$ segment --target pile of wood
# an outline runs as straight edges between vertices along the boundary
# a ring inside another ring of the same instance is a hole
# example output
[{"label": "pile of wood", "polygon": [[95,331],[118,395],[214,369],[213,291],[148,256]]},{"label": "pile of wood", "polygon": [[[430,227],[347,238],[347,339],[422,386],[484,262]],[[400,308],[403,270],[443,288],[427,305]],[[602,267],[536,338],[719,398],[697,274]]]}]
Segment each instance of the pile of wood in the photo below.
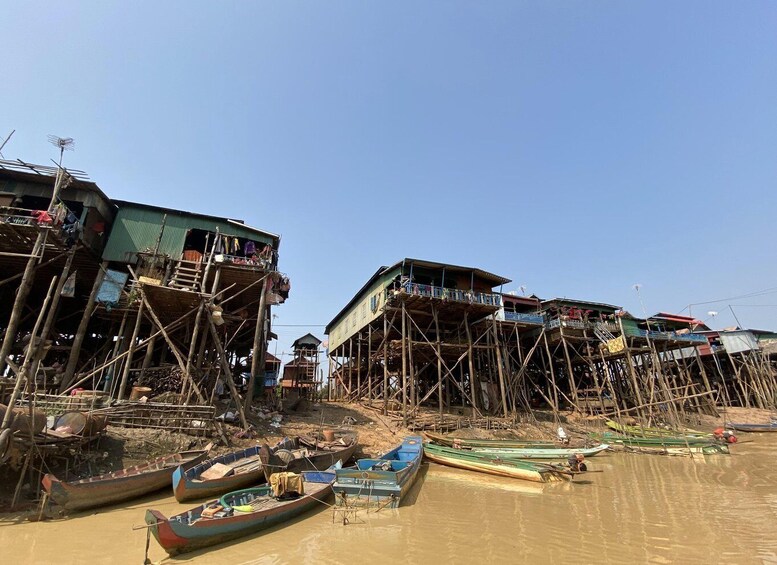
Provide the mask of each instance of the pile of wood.
[{"label": "pile of wood", "polygon": [[172,365],[156,367],[146,369],[140,377],[135,381],[134,386],[140,386],[152,388],[152,394],[157,395],[168,392],[180,392],[183,380],[180,367]]}]

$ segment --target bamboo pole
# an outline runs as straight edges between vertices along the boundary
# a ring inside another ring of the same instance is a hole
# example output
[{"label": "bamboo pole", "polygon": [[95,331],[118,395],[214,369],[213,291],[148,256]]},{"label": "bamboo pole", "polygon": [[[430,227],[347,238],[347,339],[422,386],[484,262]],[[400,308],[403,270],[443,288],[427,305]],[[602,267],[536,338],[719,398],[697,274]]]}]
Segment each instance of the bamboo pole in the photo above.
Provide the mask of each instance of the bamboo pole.
[{"label": "bamboo pole", "polygon": [[74,338],[66,367],[64,373],[60,391],[67,389],[71,385],[74,375],[80,352],[96,302],[96,298],[107,270],[108,262],[103,260],[94,283],[83,314]]},{"label": "bamboo pole", "polygon": [[117,397],[119,401],[123,400],[125,391],[132,362],[132,358],[136,349],[136,342],[139,332],[141,326],[144,307],[144,303],[142,300],[139,306],[135,323],[127,354],[127,359],[122,376]]},{"label": "bamboo pole", "polygon": [[[19,371],[16,376],[16,381],[7,405],[7,409],[4,415],[0,428],[5,429],[9,428],[11,418],[14,414],[14,407],[21,393],[22,386],[26,386],[29,377],[28,373],[32,362],[32,353],[35,348],[36,337],[39,329],[44,317],[50,301],[52,293],[57,281],[57,277],[53,276],[43,304],[40,310],[31,334],[29,343],[28,343],[24,361]],[[32,427],[32,418],[30,424]]]},{"label": "bamboo pole", "polygon": [[403,299],[402,303],[401,322],[401,328],[402,336],[401,340],[402,354],[402,376],[401,380],[402,392],[402,403],[403,427],[407,427],[408,418],[407,409],[408,405],[407,384],[407,331],[406,316],[407,318],[405,303]]},{"label": "bamboo pole", "polygon": [[[251,372],[245,398],[244,411],[248,411],[253,399],[254,384],[261,362],[262,374],[264,373],[264,359],[266,347],[266,336],[264,330],[266,311],[266,299],[268,288],[269,278],[265,277],[262,287],[262,292],[258,309],[257,318],[252,351],[252,359]],[[208,318],[212,320],[210,314]]]},{"label": "bamboo pole", "polygon": [[243,429],[248,429],[249,425],[247,421],[245,413],[241,399],[235,385],[233,375],[214,322],[210,310],[206,310],[208,325],[219,360],[224,374],[225,380],[235,403]]}]

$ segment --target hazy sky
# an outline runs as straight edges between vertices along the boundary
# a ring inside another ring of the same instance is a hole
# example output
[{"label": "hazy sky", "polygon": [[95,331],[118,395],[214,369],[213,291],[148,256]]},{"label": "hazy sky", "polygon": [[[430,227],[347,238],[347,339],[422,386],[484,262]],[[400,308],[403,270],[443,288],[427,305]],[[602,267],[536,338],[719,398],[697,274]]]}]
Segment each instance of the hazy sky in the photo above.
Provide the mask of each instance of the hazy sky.
[{"label": "hazy sky", "polygon": [[47,164],[56,152],[45,140],[48,133],[76,138],[76,153],[66,154],[66,165],[84,170],[112,197],[244,219],[247,223],[282,235],[280,267],[292,277],[292,298],[276,310],[278,324],[310,327],[279,327],[281,352],[308,329],[323,339],[322,328],[378,267],[410,256],[482,268],[515,280],[505,291],[525,285],[530,293],[604,301],[643,314],[633,286],[639,282],[647,313],[771,289],[771,293],[695,306],[692,313],[706,320],[708,310],[718,311],[713,327],[733,325],[730,303],[744,325],[777,329],[776,195],[777,167],[777,5],[773,2],[466,2],[444,1],[408,2],[8,2],[0,2],[0,136],[17,131],[3,152],[6,157]]}]

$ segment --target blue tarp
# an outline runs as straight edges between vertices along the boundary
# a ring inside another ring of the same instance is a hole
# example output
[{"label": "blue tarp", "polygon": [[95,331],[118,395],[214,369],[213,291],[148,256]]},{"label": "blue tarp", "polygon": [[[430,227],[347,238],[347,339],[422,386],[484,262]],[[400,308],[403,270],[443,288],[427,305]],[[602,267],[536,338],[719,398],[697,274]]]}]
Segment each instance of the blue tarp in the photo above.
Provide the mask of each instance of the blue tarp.
[{"label": "blue tarp", "polygon": [[118,304],[121,292],[127,281],[129,274],[120,271],[116,271],[108,269],[99,289],[97,296],[97,302],[104,304],[109,308]]}]

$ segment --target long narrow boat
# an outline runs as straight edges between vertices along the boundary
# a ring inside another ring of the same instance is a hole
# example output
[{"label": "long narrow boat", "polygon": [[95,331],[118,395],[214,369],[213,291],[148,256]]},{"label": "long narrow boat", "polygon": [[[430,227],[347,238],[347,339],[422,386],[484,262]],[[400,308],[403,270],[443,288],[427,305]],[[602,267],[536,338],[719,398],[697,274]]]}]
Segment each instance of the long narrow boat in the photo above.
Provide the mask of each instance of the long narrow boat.
[{"label": "long narrow boat", "polygon": [[145,520],[155,538],[168,554],[172,556],[235,539],[281,524],[319,505],[331,495],[335,475],[334,467],[325,471],[305,471],[301,473],[304,494],[289,498],[275,498],[270,485],[240,490],[226,494],[220,498],[168,518],[156,510],[147,510]]},{"label": "long narrow boat", "polygon": [[729,454],[730,450],[727,444],[706,438],[676,438],[672,437],[654,438],[646,438],[621,435],[610,433],[591,434],[591,436],[607,442],[614,448],[620,448],[627,451],[665,455],[680,455],[701,454],[705,455],[720,454]]},{"label": "long narrow boat", "polygon": [[131,467],[101,475],[70,482],[62,481],[52,474],[46,474],[41,481],[44,488],[54,502],[68,510],[82,510],[107,505],[141,496],[169,486],[173,472],[179,466],[186,468],[196,465],[206,458],[212,445],[208,445],[204,450],[185,451],[165,456]]},{"label": "long narrow boat", "polygon": [[551,441],[543,440],[522,440],[518,439],[512,440],[490,439],[474,439],[460,438],[426,431],[424,434],[430,441],[436,444],[449,447],[453,447],[454,442],[462,447],[477,448],[532,448],[551,449],[562,446]]},{"label": "long narrow boat", "polygon": [[726,423],[725,427],[738,431],[747,432],[777,432],[777,421],[772,421],[771,423],[767,424],[739,423]]},{"label": "long narrow boat", "polygon": [[682,437],[667,436],[661,437],[641,437],[615,433],[611,432],[603,433],[591,433],[588,437],[610,444],[627,444],[636,446],[657,447],[684,447],[696,445],[704,445],[714,443],[713,439],[709,437],[698,437],[694,436]]},{"label": "long narrow boat", "polygon": [[261,483],[265,481],[263,462],[269,461],[270,451],[267,445],[252,447],[213,458],[193,466],[186,467],[182,465],[176,468],[172,476],[172,484],[175,497],[177,501],[182,502],[190,500],[207,498]]},{"label": "long narrow boat", "polygon": [[172,480],[175,497],[180,502],[207,498],[263,483],[275,472],[300,472],[306,470],[323,470],[333,465],[338,461],[348,461],[352,456],[358,444],[358,435],[352,432],[340,434],[339,438],[332,442],[317,442],[312,438],[283,438],[274,448],[256,446],[217,457],[201,463],[186,470],[179,468],[174,472]]},{"label": "long narrow boat", "polygon": [[569,480],[573,474],[559,466],[522,460],[506,459],[494,455],[446,447],[428,443],[424,447],[424,455],[433,462],[452,467],[501,476],[543,483]]},{"label": "long narrow boat", "polygon": [[497,456],[503,459],[566,459],[571,456],[579,453],[587,457],[592,457],[608,449],[610,445],[604,444],[588,448],[565,448],[551,449],[529,448],[473,448],[469,450],[463,449],[465,451],[487,455]]},{"label": "long narrow boat", "polygon": [[376,504],[382,507],[397,508],[401,503],[402,498],[411,487],[416,477],[423,457],[422,440],[421,436],[407,436],[401,444],[377,459],[359,459],[355,468],[336,470],[337,477],[333,487],[338,505],[357,506],[367,506]]},{"label": "long narrow boat", "polygon": [[298,473],[303,471],[324,470],[332,466],[339,460],[344,464],[351,459],[358,445],[358,434],[354,432],[342,432],[337,440],[333,442],[319,442],[312,438],[295,438],[285,447],[272,450],[268,461],[264,467],[265,478],[269,481],[272,474],[279,472],[291,472]]},{"label": "long narrow boat", "polygon": [[656,437],[689,438],[697,437],[708,438],[713,434],[692,430],[676,430],[660,428],[621,424],[611,420],[606,420],[607,427],[621,433],[637,437],[656,438]]}]

